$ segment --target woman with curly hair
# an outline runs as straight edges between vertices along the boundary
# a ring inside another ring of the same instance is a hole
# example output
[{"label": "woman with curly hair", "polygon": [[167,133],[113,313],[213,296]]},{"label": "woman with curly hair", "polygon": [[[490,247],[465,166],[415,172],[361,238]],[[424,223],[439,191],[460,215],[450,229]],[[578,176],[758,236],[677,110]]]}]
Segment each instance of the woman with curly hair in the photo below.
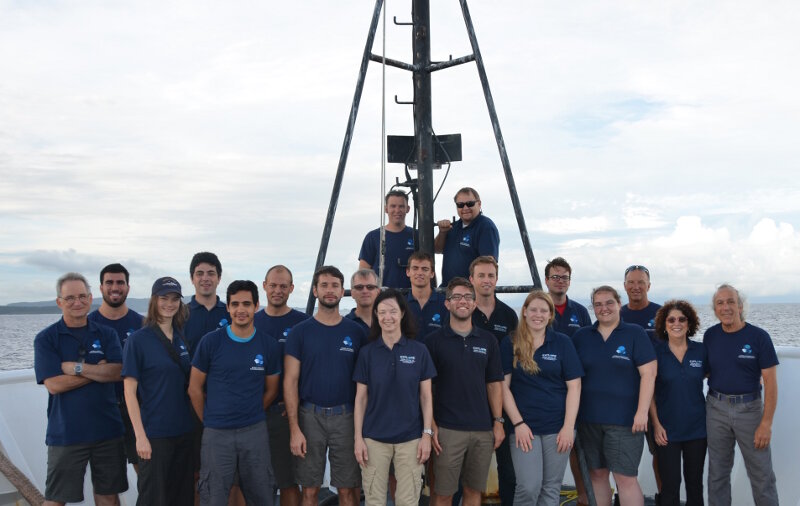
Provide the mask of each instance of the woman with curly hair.
[{"label": "woman with curly hair", "polygon": [[657,312],[655,320],[655,334],[662,340],[655,344],[658,366],[654,397],[650,409],[662,482],[660,504],[664,506],[676,506],[680,504],[681,462],[683,458],[683,477],[685,482],[687,506],[703,505],[703,481],[704,461],[707,447],[705,399],[703,393],[703,382],[708,370],[706,349],[703,343],[689,339],[698,329],[699,321],[696,311],[689,302],[682,300],[670,300]]},{"label": "woman with curly hair", "polygon": [[500,344],[504,375],[503,407],[514,427],[514,434],[510,436],[511,454],[516,476],[515,504],[558,505],[561,484],[575,436],[575,422],[578,412],[583,368],[570,338],[550,328],[555,317],[554,305],[549,295],[540,290],[533,290],[527,297],[522,307],[520,322],[512,340],[508,337]]}]

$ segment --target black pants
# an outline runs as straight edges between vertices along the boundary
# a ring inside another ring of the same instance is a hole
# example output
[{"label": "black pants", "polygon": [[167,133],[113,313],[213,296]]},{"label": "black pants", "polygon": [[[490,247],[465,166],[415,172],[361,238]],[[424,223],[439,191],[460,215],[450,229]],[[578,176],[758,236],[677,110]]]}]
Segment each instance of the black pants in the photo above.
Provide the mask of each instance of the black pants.
[{"label": "black pants", "polygon": [[152,450],[151,459],[147,460],[139,459],[138,490],[138,496],[137,505],[158,506],[194,506],[194,484],[192,455],[193,451],[192,443],[193,437],[191,432],[183,436],[149,439]]},{"label": "black pants", "polygon": [[703,494],[703,479],[704,463],[708,441],[704,438],[690,441],[669,443],[665,446],[656,446],[656,453],[659,463],[659,472],[662,482],[662,490],[660,494],[660,505],[665,506],[680,506],[681,465],[683,459],[683,474],[686,491],[686,506],[700,506],[704,505]]}]

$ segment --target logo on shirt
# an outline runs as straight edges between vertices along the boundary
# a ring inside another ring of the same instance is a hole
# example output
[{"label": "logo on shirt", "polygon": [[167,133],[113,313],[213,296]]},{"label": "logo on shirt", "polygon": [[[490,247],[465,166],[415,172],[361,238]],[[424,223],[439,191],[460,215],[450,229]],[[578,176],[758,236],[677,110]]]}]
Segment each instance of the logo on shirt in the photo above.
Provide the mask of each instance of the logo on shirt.
[{"label": "logo on shirt", "polygon": [[251,371],[263,371],[264,369],[264,359],[263,355],[259,354],[256,354],[254,359],[253,361],[255,365],[250,368]]},{"label": "logo on shirt", "polygon": [[180,356],[188,355],[188,352],[184,344],[180,344],[179,347],[181,351]]},{"label": "logo on shirt", "polygon": [[399,356],[400,363],[404,364],[408,364],[410,365],[415,363],[416,361],[416,357],[414,356],[402,355]]},{"label": "logo on shirt", "polygon": [[578,324],[578,318],[576,314],[572,314],[570,318],[570,323],[573,324]]},{"label": "logo on shirt", "polygon": [[219,321],[218,326],[221,327],[225,327],[229,323],[227,319],[225,318],[223,318]]},{"label": "logo on shirt", "polygon": [[493,326],[495,331],[503,332],[507,332],[508,326],[496,324]]},{"label": "logo on shirt", "polygon": [[99,339],[94,341],[91,345],[91,349],[88,354],[103,354],[101,343]]},{"label": "logo on shirt", "polygon": [[413,250],[414,248],[414,244],[413,239],[408,239],[407,244],[407,245],[406,249],[410,249]]},{"label": "logo on shirt", "polygon": [[461,243],[459,243],[463,246],[467,246],[467,247],[471,246],[471,239],[470,234],[465,234],[461,239]]},{"label": "logo on shirt", "polygon": [[344,351],[352,353],[354,352],[353,347],[353,342],[350,336],[346,336],[342,341],[343,345],[344,346],[340,347],[340,351]]},{"label": "logo on shirt", "polygon": [[431,319],[431,322],[435,324],[440,324],[441,322],[441,315],[438,313],[437,313],[433,315]]},{"label": "logo on shirt", "polygon": [[620,359],[630,361],[630,357],[627,356],[627,351],[625,347],[626,346],[621,345],[615,350],[615,354],[611,356],[614,359]]},{"label": "logo on shirt", "polygon": [[654,319],[651,319],[648,323],[648,328],[654,328],[655,323]]},{"label": "logo on shirt", "polygon": [[696,360],[692,359],[690,360],[689,361],[689,366],[695,368],[701,368],[703,367],[703,363],[702,360]]},{"label": "logo on shirt", "polygon": [[745,344],[741,350],[742,354],[739,355],[738,358],[750,359],[754,359],[756,358],[753,354],[753,350],[749,344]]},{"label": "logo on shirt", "polygon": [[541,355],[542,360],[553,361],[557,361],[558,357],[557,354],[546,353]]},{"label": "logo on shirt", "polygon": [[130,336],[134,331],[135,333],[135,329],[128,329],[126,332],[126,336]]},{"label": "logo on shirt", "polygon": [[472,349],[473,353],[487,355],[487,349],[484,347],[473,346]]},{"label": "logo on shirt", "polygon": [[288,337],[288,335],[291,329],[291,327],[286,327],[288,328],[285,328],[282,334],[282,335],[284,338]]}]

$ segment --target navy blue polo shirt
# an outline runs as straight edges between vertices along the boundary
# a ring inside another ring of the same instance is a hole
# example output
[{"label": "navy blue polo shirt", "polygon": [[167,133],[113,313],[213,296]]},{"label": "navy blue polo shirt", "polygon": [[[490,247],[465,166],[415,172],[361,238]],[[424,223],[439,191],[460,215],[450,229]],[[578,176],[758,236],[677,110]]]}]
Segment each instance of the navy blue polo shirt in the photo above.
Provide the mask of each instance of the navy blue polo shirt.
[{"label": "navy blue polo shirt", "polygon": [[472,315],[472,321],[473,325],[477,326],[494,334],[499,343],[516,329],[518,324],[518,317],[516,312],[510,307],[495,296],[495,307],[489,319],[477,306]]},{"label": "navy blue polo shirt", "polygon": [[653,302],[649,302],[648,306],[643,309],[637,310],[630,310],[627,304],[621,307],[620,314],[622,321],[632,324],[638,325],[646,330],[648,336],[652,339],[656,338],[655,333],[655,317],[657,312],[662,306]]},{"label": "navy blue polo shirt", "polygon": [[188,349],[179,335],[179,330],[174,331],[172,345],[180,359],[180,366],[174,361],[152,327],[148,326],[132,333],[124,350],[122,376],[136,379],[138,383],[137,389],[142,421],[148,438],[176,437],[191,432],[194,426],[192,408],[186,390],[186,386],[191,366]]},{"label": "navy blue polo shirt", "polygon": [[493,419],[488,402],[486,383],[503,381],[503,374],[498,342],[494,335],[482,329],[473,326],[472,332],[466,337],[462,337],[447,326],[429,335],[425,343],[432,357],[437,376],[433,381],[435,386],[434,405],[434,418],[439,426],[452,430],[473,431],[492,430]]},{"label": "navy blue polo shirt", "polygon": [[263,403],[265,389],[266,377],[281,373],[280,355],[277,343],[271,336],[257,329],[249,339],[243,340],[232,333],[229,326],[229,325],[205,335],[200,341],[192,361],[192,366],[206,374],[206,397],[203,416],[204,426],[219,429],[234,429],[250,426],[266,419]]},{"label": "navy blue polo shirt", "polygon": [[359,317],[356,313],[356,309],[354,308],[348,313],[344,317],[349,319],[359,324],[363,328],[365,335],[369,335],[370,328],[363,319]]},{"label": "navy blue polo shirt", "polygon": [[547,329],[544,342],[534,353],[534,359],[541,371],[534,375],[524,371],[519,364],[514,368],[513,343],[508,336],[501,342],[501,354],[504,375],[511,374],[510,389],[522,418],[534,434],[545,435],[558,433],[563,426],[565,417],[567,389],[566,382],[582,377],[584,372],[576,351],[569,337],[551,329]]},{"label": "navy blue polo shirt", "polygon": [[555,330],[571,337],[576,331],[582,327],[591,325],[592,323],[588,310],[581,304],[567,297],[563,315],[556,310],[555,315],[555,320],[553,326]]},{"label": "navy blue polo shirt", "polygon": [[286,344],[286,353],[300,361],[301,367],[298,387],[300,400],[324,407],[333,407],[347,404],[353,405],[355,397],[355,383],[351,380],[360,348],[366,343],[366,336],[362,326],[346,318],[342,318],[338,325],[330,326],[321,323],[313,317],[294,326],[290,332]]},{"label": "navy blue polo shirt", "polygon": [[[282,367],[285,350],[285,344],[289,333],[292,327],[299,323],[311,317],[307,314],[294,309],[290,309],[288,313],[275,317],[269,315],[263,310],[258,311],[255,315],[254,320],[254,326],[258,329],[265,332],[276,340],[278,345],[280,356],[280,363]],[[278,394],[271,405],[275,405],[283,401],[283,371],[281,371]]]},{"label": "navy blue polo shirt", "polygon": [[[382,282],[383,286],[395,288],[410,288],[410,281],[406,274],[406,269],[409,257],[415,250],[415,234],[412,228],[406,226],[402,232],[393,232],[386,230],[385,235],[384,274]],[[358,258],[368,263],[377,274],[380,269],[380,229],[376,229],[369,232],[364,238]]]},{"label": "navy blue polo shirt", "polygon": [[423,422],[420,405],[420,383],[437,375],[427,348],[422,343],[403,337],[389,350],[382,337],[361,348],[353,376],[353,381],[366,385],[368,389],[368,400],[362,428],[362,436],[389,444],[397,444],[417,439],[422,436]]},{"label": "navy blue polo shirt", "polygon": [[659,420],[666,430],[668,440],[672,443],[706,438],[706,419],[705,400],[703,392],[703,381],[708,368],[706,349],[702,343],[688,340],[688,348],[681,363],[673,353],[665,340],[654,344],[658,362],[658,372],[655,385],[655,399]]},{"label": "navy blue polo shirt", "polygon": [[184,335],[192,357],[201,339],[204,335],[220,328],[226,327],[230,322],[230,318],[225,304],[224,304],[217,295],[217,303],[210,311],[203,305],[197,302],[194,295],[188,304],[189,312],[189,317],[184,328]]},{"label": "navy blue polo shirt", "polygon": [[709,388],[726,395],[737,395],[758,392],[762,389],[760,382],[763,370],[779,364],[774,346],[768,333],[760,328],[746,322],[744,327],[737,332],[729,333],[723,330],[721,324],[714,325],[705,332],[703,340],[707,350],[709,370]]},{"label": "navy blue polo shirt", "polygon": [[442,281],[441,286],[446,286],[451,279],[459,276],[469,279],[469,267],[472,261],[479,256],[488,255],[499,261],[499,232],[493,221],[482,213],[465,228],[461,219],[457,220],[447,234],[443,251],[442,272]]},{"label": "navy blue polo shirt", "polygon": [[592,326],[580,328],[573,337],[573,343],[579,356],[585,372],[582,382],[581,401],[578,419],[582,422],[589,423],[631,426],[638,406],[640,381],[638,367],[655,360],[656,356],[650,339],[640,326],[622,322],[614,329],[608,339],[604,341],[596,322]]},{"label": "navy blue polo shirt", "polygon": [[414,298],[411,292],[408,293],[407,300],[410,310],[414,317],[417,331],[417,338],[423,342],[429,334],[446,326],[449,322],[449,312],[444,304],[447,296],[443,293],[433,291],[425,306],[421,308],[418,301]]},{"label": "navy blue polo shirt", "polygon": [[[46,446],[64,446],[97,442],[121,437],[124,431],[113,382],[105,383],[92,381],[82,387],[48,397]],[[86,327],[72,329],[66,326],[63,318],[37,334],[34,340],[34,367],[37,383],[44,384],[44,380],[63,375],[62,362],[79,362],[82,354],[83,362],[96,365],[102,360],[112,363],[122,363],[122,352],[116,332],[109,327],[89,321]]]},{"label": "navy blue polo shirt", "polygon": [[[120,347],[124,350],[127,339],[134,332],[142,328],[143,322],[143,316],[135,311],[129,309],[125,316],[116,320],[111,320],[105,317],[97,310],[93,311],[88,314],[88,320],[103,325],[113,328],[116,332],[120,340]],[[115,382],[115,389],[120,400],[124,399],[124,390],[122,382]]]}]

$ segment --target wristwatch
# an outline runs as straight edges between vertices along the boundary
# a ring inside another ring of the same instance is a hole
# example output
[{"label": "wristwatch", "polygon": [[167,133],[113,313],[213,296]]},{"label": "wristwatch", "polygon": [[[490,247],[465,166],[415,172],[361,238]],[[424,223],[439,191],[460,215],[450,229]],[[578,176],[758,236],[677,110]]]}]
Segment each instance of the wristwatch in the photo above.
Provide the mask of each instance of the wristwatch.
[{"label": "wristwatch", "polygon": [[505,419],[501,416],[499,417],[494,417],[493,421],[500,423],[500,424],[504,424],[505,423]]},{"label": "wristwatch", "polygon": [[430,428],[426,428],[422,430],[423,434],[425,434],[430,435],[428,436],[433,437],[434,433],[432,429]]},{"label": "wristwatch", "polygon": [[76,363],[74,367],[74,374],[77,376],[81,376],[82,371],[83,367],[83,364],[79,362],[80,363]]}]

